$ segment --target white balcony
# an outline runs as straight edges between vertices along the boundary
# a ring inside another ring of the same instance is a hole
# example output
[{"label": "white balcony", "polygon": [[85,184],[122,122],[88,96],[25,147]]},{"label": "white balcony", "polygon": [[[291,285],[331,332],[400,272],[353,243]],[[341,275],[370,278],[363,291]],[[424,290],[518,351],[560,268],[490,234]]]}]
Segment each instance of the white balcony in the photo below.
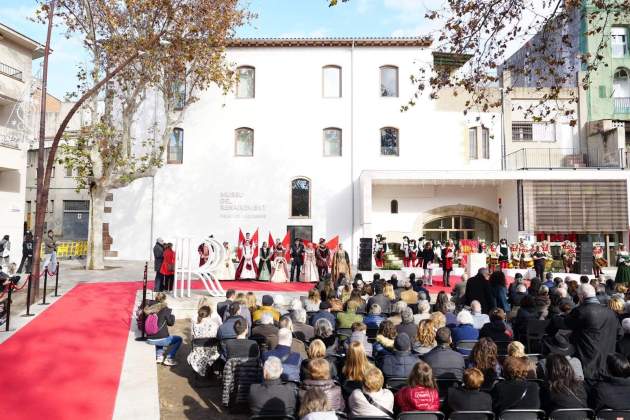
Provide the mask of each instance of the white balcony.
[{"label": "white balcony", "polygon": [[619,113],[630,114],[630,97],[615,97],[614,99],[613,97],[614,103],[614,111],[615,113]]}]

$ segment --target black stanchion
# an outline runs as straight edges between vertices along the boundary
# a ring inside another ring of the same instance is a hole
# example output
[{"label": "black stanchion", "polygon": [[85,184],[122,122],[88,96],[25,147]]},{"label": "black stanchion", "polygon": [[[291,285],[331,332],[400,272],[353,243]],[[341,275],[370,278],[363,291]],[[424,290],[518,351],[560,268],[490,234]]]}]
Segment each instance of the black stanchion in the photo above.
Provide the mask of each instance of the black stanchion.
[{"label": "black stanchion", "polygon": [[144,312],[144,309],[146,305],[147,286],[148,278],[148,262],[145,262],[143,278],[143,286],[142,301],[140,305],[141,312],[139,316],[143,317],[142,318],[141,327],[141,336],[134,339],[137,341],[146,341],[147,339],[145,331],[145,326],[146,316]]},{"label": "black stanchion", "polygon": [[44,276],[43,295],[42,302],[38,305],[46,305],[50,304],[46,302],[47,286],[48,270],[48,266],[44,267]]},{"label": "black stanchion", "polygon": [[55,288],[54,297],[58,297],[59,296],[58,291],[59,271],[60,265],[58,261],[56,266],[55,281]]},{"label": "black stanchion", "polygon": [[28,317],[33,316],[35,315],[30,313],[30,309],[31,301],[30,303],[31,295],[31,272],[30,274],[29,272],[27,282],[28,280],[27,291],[26,311],[27,312],[21,316],[24,317]]},{"label": "black stanchion", "polygon": [[12,294],[13,286],[14,286],[12,282],[11,281],[8,285],[7,298],[6,305],[5,303],[6,319],[6,327],[5,331],[10,331],[10,318],[11,312]]}]

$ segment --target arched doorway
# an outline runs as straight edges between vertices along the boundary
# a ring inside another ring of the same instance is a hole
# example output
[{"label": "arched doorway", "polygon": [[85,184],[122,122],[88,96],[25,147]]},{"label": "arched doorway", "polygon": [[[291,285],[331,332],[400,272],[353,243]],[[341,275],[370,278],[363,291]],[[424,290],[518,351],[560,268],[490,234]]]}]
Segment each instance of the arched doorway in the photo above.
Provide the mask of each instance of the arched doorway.
[{"label": "arched doorway", "polygon": [[467,239],[483,239],[487,242],[498,242],[498,231],[499,217],[498,213],[473,205],[456,204],[446,206],[438,207],[425,212],[417,218],[414,228],[414,232],[421,233],[425,238],[444,241],[449,238],[454,240]]}]

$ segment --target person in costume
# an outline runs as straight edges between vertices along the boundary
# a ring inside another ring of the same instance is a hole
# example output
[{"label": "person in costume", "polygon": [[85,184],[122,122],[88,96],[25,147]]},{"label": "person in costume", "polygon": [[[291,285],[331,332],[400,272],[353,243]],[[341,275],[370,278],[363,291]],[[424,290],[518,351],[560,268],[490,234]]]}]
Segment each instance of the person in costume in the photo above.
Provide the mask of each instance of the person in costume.
[{"label": "person in costume", "polygon": [[427,241],[424,248],[422,253],[424,276],[427,285],[432,286],[432,281],[433,263],[435,258],[435,254],[431,242]]},{"label": "person in costume", "polygon": [[446,246],[442,251],[442,256],[443,278],[443,287],[450,287],[450,274],[452,270],[455,256],[455,247],[453,241],[449,240]]},{"label": "person in costume", "polygon": [[626,286],[630,285],[630,254],[625,248],[624,244],[619,244],[619,248],[617,252],[617,273],[615,279],[615,283],[622,283],[626,285]]},{"label": "person in costume", "polygon": [[494,242],[492,242],[488,248],[489,266],[490,271],[493,272],[497,270],[499,260],[498,245]]},{"label": "person in costume", "polygon": [[417,243],[415,239],[411,239],[409,242],[410,260],[410,267],[416,267],[417,263],[418,247]]},{"label": "person in costume", "polygon": [[499,243],[498,254],[499,266],[501,270],[507,269],[509,264],[510,256],[510,248],[507,243],[507,239],[501,239]]},{"label": "person in costume", "polygon": [[318,246],[316,250],[315,249],[316,265],[318,270],[319,280],[322,281],[327,276],[329,272],[330,256],[330,251],[326,245],[324,238],[320,238]]},{"label": "person in costume", "polygon": [[285,256],[286,254],[286,250],[282,243],[278,242],[275,247],[274,251],[273,268],[272,275],[270,281],[274,283],[282,283],[289,282],[289,269],[287,261]]},{"label": "person in costume", "polygon": [[602,274],[602,268],[607,267],[609,262],[604,258],[604,254],[603,250],[601,246],[598,245],[593,247],[593,271],[595,278]]},{"label": "person in costume", "polygon": [[246,236],[243,242],[240,246],[241,255],[241,259],[237,268],[235,279],[238,280],[255,280],[258,276],[257,271],[257,267],[254,260],[254,251],[258,245],[250,240],[250,234],[246,232]]},{"label": "person in costume", "polygon": [[546,255],[542,250],[541,244],[537,244],[534,251],[531,255],[533,260],[534,268],[537,277],[542,280],[544,279],[544,272],[546,259]]},{"label": "person in costume", "polygon": [[296,238],[290,250],[291,266],[290,282],[299,281],[300,276],[304,262],[304,246],[302,242],[299,238]]},{"label": "person in costume", "polygon": [[561,253],[563,262],[564,269],[566,273],[571,273],[576,260],[576,247],[569,240],[565,240],[563,244]]},{"label": "person in costume", "polygon": [[200,267],[206,264],[209,258],[210,253],[210,249],[207,243],[205,242],[204,242],[199,245],[197,250],[200,258],[199,263]]},{"label": "person in costume", "polygon": [[233,256],[232,249],[228,242],[223,242],[223,246],[225,251],[225,259],[219,271],[219,280],[235,280],[235,272],[236,272],[233,260]]},{"label": "person in costume", "polygon": [[521,269],[525,269],[529,268],[531,262],[532,264],[533,262],[530,255],[530,250],[529,248],[522,238],[519,241],[519,266]]},{"label": "person in costume", "polygon": [[424,237],[420,237],[418,240],[416,248],[417,260],[416,259],[415,267],[419,267],[423,266],[422,256],[422,251],[424,247],[425,242]]},{"label": "person in costume", "polygon": [[305,248],[304,255],[304,260],[303,271],[300,279],[303,282],[319,282],[319,275],[317,266],[315,253],[314,244],[309,242]]},{"label": "person in costume", "polygon": [[543,240],[541,244],[541,249],[542,251],[545,255],[545,271],[551,271],[553,264],[553,256],[551,252],[551,247],[550,243],[546,240]]},{"label": "person in costume", "polygon": [[343,249],[342,243],[339,243],[338,248],[333,257],[332,264],[332,278],[335,282],[340,276],[340,274],[344,274],[347,279],[352,279],[350,261],[348,253]]},{"label": "person in costume", "polygon": [[272,253],[271,249],[268,245],[267,242],[263,242],[262,246],[260,250],[258,269],[258,280],[263,281],[269,281],[271,277],[271,273],[272,269],[271,264],[271,259]]},{"label": "person in costume", "polygon": [[409,240],[408,236],[403,236],[403,240],[402,244],[401,249],[403,253],[403,263],[404,267],[409,267],[410,265],[410,247]]},{"label": "person in costume", "polygon": [[376,266],[379,268],[383,268],[384,264],[385,256],[386,251],[387,253],[387,247],[386,238],[381,235],[382,234],[377,234],[376,236],[375,249],[374,253]]},{"label": "person in costume", "polygon": [[519,268],[520,260],[520,256],[518,244],[514,242],[513,241],[510,245],[510,252],[512,264],[512,268]]}]

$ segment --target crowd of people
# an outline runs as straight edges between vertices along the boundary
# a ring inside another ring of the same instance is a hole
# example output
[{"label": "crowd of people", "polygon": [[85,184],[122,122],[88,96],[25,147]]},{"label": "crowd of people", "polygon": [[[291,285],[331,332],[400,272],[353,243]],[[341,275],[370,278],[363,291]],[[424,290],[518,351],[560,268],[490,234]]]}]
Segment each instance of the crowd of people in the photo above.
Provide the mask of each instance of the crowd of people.
[{"label": "crowd of people", "polygon": [[[336,418],[335,412],[344,412],[351,416],[390,416],[409,411],[493,411],[497,414],[510,409],[542,409],[548,413],[564,408],[630,409],[630,294],[624,285],[602,277],[593,279],[584,276],[579,280],[553,278],[550,272],[542,279],[525,280],[518,275],[508,287],[504,273],[481,268],[476,276],[457,284],[450,295],[441,291],[433,301],[421,279],[380,278],[376,273],[371,283],[364,282],[359,273],[351,280],[342,275],[336,282],[328,276],[305,296],[288,301],[282,296],[263,295],[260,303],[252,292],[238,293],[231,289],[214,310],[208,302],[201,302],[197,317],[191,321],[192,340],[208,339],[205,345],[195,346],[186,359],[198,375],[222,382],[224,404],[232,409],[247,406],[251,415],[294,416],[307,420]],[[148,339],[156,348],[156,362],[171,366],[183,339],[169,334],[168,328],[174,321],[163,294],[158,294],[155,304],[144,309],[147,315],[154,314],[159,330]],[[248,369],[237,374],[239,367]]]}]

